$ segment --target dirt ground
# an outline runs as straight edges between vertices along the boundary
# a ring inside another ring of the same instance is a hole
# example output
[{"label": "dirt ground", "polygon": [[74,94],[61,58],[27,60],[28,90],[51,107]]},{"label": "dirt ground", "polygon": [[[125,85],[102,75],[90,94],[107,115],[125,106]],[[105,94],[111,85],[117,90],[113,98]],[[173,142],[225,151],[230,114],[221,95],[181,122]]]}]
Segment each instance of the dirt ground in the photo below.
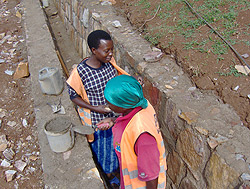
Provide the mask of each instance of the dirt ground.
[{"label": "dirt ground", "polygon": [[[0,159],[1,163],[0,170],[0,188],[43,188],[42,169],[41,160],[39,156],[39,146],[38,142],[33,104],[32,105],[33,100],[30,96],[30,77],[28,77],[17,79],[13,79],[18,64],[22,62],[27,63],[27,53],[25,47],[25,32],[22,18],[23,8],[19,0],[0,0],[0,33],[1,35],[0,39],[1,43],[0,48],[1,52],[0,57],[0,84],[1,82],[0,91],[0,122],[1,120],[0,133],[1,139],[7,138],[4,140],[0,140],[1,151],[0,152]],[[9,182],[7,182],[7,176],[9,172]]]},{"label": "dirt ground", "polygon": [[[170,33],[170,29],[176,27],[184,18],[182,20],[178,20],[180,15],[178,15],[182,10],[187,8],[187,6],[184,2],[176,6],[172,6],[169,12],[162,12],[164,7],[163,4],[166,4],[171,1],[153,0],[117,0],[114,5],[120,14],[123,14],[137,30],[141,32],[143,36],[165,52],[165,53],[175,55],[176,63],[183,68],[184,72],[188,74],[196,86],[202,90],[209,90],[218,95],[223,102],[232,106],[240,117],[244,125],[250,128],[250,76],[239,74],[234,67],[236,65],[246,65],[239,61],[234,52],[228,47],[226,54],[220,54],[220,55],[213,53],[215,50],[211,42],[217,40],[218,42],[223,41],[215,33],[211,33],[211,29],[204,24],[195,29],[195,35],[191,37],[185,37],[174,32]],[[250,5],[237,4],[241,10],[234,21],[237,26],[237,30],[231,35],[231,39],[238,41],[233,46],[240,55],[246,54],[250,55],[250,45],[249,47],[250,36],[249,27],[250,23],[249,19],[250,15]],[[200,46],[196,46],[199,42],[209,39],[205,45],[203,46],[206,52],[201,52]],[[194,8],[196,8],[203,5],[205,1],[189,1],[193,3]],[[229,11],[230,3],[226,3],[225,6],[217,7],[220,11]],[[215,20],[212,24],[213,28],[220,28],[222,23]],[[185,18],[195,19],[191,11],[188,12]],[[185,34],[194,29],[190,27],[186,28]],[[193,47],[188,48],[187,44],[192,44]],[[249,63],[250,57],[249,57],[244,60]],[[169,19],[161,19],[164,16]]]}]

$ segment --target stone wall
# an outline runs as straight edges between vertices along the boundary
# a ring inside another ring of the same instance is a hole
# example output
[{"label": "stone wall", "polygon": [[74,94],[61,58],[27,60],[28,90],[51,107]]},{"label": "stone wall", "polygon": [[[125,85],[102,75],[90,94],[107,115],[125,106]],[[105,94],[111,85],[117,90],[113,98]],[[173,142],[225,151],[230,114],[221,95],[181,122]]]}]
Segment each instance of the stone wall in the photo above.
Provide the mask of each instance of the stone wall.
[{"label": "stone wall", "polygon": [[[199,91],[177,65],[176,62],[177,58],[172,55],[164,55],[162,59],[156,62],[150,63],[144,61],[143,55],[155,49],[138,34],[124,18],[120,16],[112,9],[112,5],[108,1],[86,0],[54,0],[57,5],[59,14],[63,21],[80,56],[84,57],[90,54],[86,42],[86,38],[91,31],[98,29],[102,29],[108,31],[114,40],[115,48],[114,56],[118,64],[131,74],[140,74],[144,79],[145,84],[144,89],[145,95],[157,111],[159,121],[168,154],[167,159],[168,168],[167,173],[167,188],[194,188],[198,189],[203,188],[219,189],[226,188],[249,188],[250,172],[250,130],[243,126],[239,118],[230,106],[222,103],[219,98],[210,92]],[[122,26],[117,25],[114,21],[118,21]]]}]

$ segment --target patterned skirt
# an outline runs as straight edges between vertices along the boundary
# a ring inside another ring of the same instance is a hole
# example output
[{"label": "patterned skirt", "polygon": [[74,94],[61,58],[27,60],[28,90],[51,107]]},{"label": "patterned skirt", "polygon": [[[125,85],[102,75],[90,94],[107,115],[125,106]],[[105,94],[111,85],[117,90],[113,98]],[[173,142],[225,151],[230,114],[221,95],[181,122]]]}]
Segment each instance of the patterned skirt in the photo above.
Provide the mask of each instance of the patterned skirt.
[{"label": "patterned skirt", "polygon": [[[105,173],[111,173],[117,171],[119,167],[119,164],[118,159],[115,152],[113,144],[113,137],[112,130],[111,128],[108,130],[103,131],[99,130],[94,133],[94,137],[95,139],[90,145],[95,156],[97,161],[102,168]],[[92,119],[92,124],[95,124],[99,122],[95,119]],[[91,118],[93,116],[92,114]]]}]

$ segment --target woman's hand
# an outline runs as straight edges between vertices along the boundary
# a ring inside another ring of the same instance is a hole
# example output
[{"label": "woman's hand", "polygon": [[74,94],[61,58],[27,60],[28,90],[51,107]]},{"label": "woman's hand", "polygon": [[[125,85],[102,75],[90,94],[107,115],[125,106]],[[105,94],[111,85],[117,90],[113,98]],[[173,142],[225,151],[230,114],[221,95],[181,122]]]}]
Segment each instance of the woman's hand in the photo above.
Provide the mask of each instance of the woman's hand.
[{"label": "woman's hand", "polygon": [[105,114],[108,113],[113,112],[106,106],[108,105],[100,105],[98,106],[94,106],[93,110],[99,113]]},{"label": "woman's hand", "polygon": [[99,130],[107,130],[113,126],[114,124],[113,120],[111,119],[113,118],[106,118],[104,119],[98,123],[96,124]]}]

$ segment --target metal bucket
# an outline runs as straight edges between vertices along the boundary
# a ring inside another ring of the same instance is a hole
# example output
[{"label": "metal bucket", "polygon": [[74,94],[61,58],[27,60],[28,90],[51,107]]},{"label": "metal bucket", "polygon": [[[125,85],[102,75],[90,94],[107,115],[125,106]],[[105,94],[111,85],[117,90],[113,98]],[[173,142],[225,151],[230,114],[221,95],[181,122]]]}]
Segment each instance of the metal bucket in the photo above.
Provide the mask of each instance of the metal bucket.
[{"label": "metal bucket", "polygon": [[39,81],[41,89],[44,94],[55,95],[59,95],[62,91],[64,87],[64,85],[63,80],[58,68],[54,67],[45,67],[39,71]]},{"label": "metal bucket", "polygon": [[47,136],[48,141],[51,149],[55,152],[64,152],[70,150],[74,145],[74,132],[72,128],[73,126],[70,120],[70,118],[65,116],[65,117],[60,116],[55,118],[54,118],[47,122],[44,127],[44,131]]}]

